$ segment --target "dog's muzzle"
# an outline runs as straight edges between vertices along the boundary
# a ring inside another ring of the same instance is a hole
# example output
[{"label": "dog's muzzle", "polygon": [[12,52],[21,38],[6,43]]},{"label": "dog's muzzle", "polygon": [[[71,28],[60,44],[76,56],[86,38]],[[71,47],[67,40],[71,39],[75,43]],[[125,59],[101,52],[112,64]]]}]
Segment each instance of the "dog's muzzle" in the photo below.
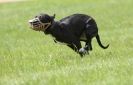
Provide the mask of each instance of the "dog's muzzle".
[{"label": "dog's muzzle", "polygon": [[29,19],[30,28],[37,31],[45,31],[51,24],[51,22],[47,23],[43,23],[38,19],[40,18],[35,18],[30,20]]}]

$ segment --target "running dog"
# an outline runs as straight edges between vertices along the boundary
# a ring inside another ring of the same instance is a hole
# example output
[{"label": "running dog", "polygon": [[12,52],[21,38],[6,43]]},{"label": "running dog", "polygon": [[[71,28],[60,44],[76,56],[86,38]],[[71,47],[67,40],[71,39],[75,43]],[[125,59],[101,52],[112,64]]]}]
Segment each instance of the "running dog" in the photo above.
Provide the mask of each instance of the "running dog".
[{"label": "running dog", "polygon": [[[86,54],[87,54],[92,50],[92,46],[91,42],[93,37],[96,37],[96,39],[98,43],[101,48],[105,49],[109,47],[109,43],[107,46],[103,46],[100,40],[100,38],[98,32],[98,28],[96,23],[94,19],[90,16],[83,14],[74,14],[61,19],[62,20],[56,21],[54,20],[55,16],[55,14],[52,16],[51,16],[47,14],[40,14],[36,16],[33,19],[29,20],[29,25],[30,23],[31,29],[32,29],[36,31],[41,31],[45,33],[46,34],[50,34],[56,39],[53,41],[58,42],[66,43],[67,46],[71,48],[76,52],[80,54],[81,57]],[[80,42],[80,41],[84,41],[86,43],[84,47],[83,48]]]}]

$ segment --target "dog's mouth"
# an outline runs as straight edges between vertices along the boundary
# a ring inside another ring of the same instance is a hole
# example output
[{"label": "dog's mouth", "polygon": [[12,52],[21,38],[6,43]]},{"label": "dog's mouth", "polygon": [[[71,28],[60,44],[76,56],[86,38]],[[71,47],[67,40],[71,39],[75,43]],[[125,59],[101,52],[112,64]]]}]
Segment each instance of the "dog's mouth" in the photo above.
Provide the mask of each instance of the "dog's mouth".
[{"label": "dog's mouth", "polygon": [[49,23],[43,23],[38,19],[40,18],[35,18],[33,19],[32,19],[28,21],[30,25],[30,28],[36,31],[44,31],[51,25],[50,21]]},{"label": "dog's mouth", "polygon": [[37,18],[33,18],[35,19],[32,19],[28,21],[30,25],[30,28],[34,30],[38,30],[36,29],[40,28],[40,24],[38,19]]}]

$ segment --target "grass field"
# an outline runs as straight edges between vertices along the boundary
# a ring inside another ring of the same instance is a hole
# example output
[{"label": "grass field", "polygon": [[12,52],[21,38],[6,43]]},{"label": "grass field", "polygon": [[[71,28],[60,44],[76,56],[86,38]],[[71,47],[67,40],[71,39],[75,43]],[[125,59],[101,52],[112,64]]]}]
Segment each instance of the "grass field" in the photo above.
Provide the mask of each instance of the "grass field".
[{"label": "grass field", "polygon": [[[22,2],[6,3],[0,4],[0,85],[133,85],[133,8],[133,0],[74,0],[36,0],[32,1],[26,1]],[[52,37],[44,35],[44,33],[40,32],[36,32],[30,29],[29,28],[27,21],[37,14],[42,13],[42,12],[47,13],[51,15],[56,14],[56,21],[68,15],[75,13],[82,13],[90,15],[96,19],[99,28],[99,32],[102,41],[104,45],[110,43],[110,47],[106,50],[101,49],[98,45],[95,39],[93,39],[93,50],[90,54],[85,56],[84,58],[80,58],[80,56],[67,47],[63,45],[57,44],[54,43]]]}]

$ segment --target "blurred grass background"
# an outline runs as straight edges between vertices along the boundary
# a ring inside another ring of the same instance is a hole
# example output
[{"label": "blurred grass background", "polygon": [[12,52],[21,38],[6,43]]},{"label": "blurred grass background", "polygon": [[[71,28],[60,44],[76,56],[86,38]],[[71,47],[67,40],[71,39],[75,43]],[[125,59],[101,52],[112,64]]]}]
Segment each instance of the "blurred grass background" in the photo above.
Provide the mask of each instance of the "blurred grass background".
[{"label": "blurred grass background", "polygon": [[[132,29],[133,23],[132,19],[133,17],[133,9],[132,0],[89,0],[53,0],[31,0],[33,1],[28,1],[9,3],[1,3],[0,6],[0,85],[132,85],[133,83],[133,35],[132,37],[133,31],[133,27]],[[96,21],[98,25],[99,29],[99,33],[101,37],[103,44],[107,44],[110,43],[110,47],[106,50],[101,49],[98,45],[95,39],[93,39],[93,50],[90,54],[85,56],[84,58],[80,58],[80,56],[67,47],[63,45],[55,44],[51,36],[46,36],[41,32],[36,32],[30,29],[29,30],[28,20],[35,16],[35,15],[40,13],[47,13],[51,15],[56,14],[56,20],[59,20],[64,17],[76,13],[81,13],[91,15]]]}]

